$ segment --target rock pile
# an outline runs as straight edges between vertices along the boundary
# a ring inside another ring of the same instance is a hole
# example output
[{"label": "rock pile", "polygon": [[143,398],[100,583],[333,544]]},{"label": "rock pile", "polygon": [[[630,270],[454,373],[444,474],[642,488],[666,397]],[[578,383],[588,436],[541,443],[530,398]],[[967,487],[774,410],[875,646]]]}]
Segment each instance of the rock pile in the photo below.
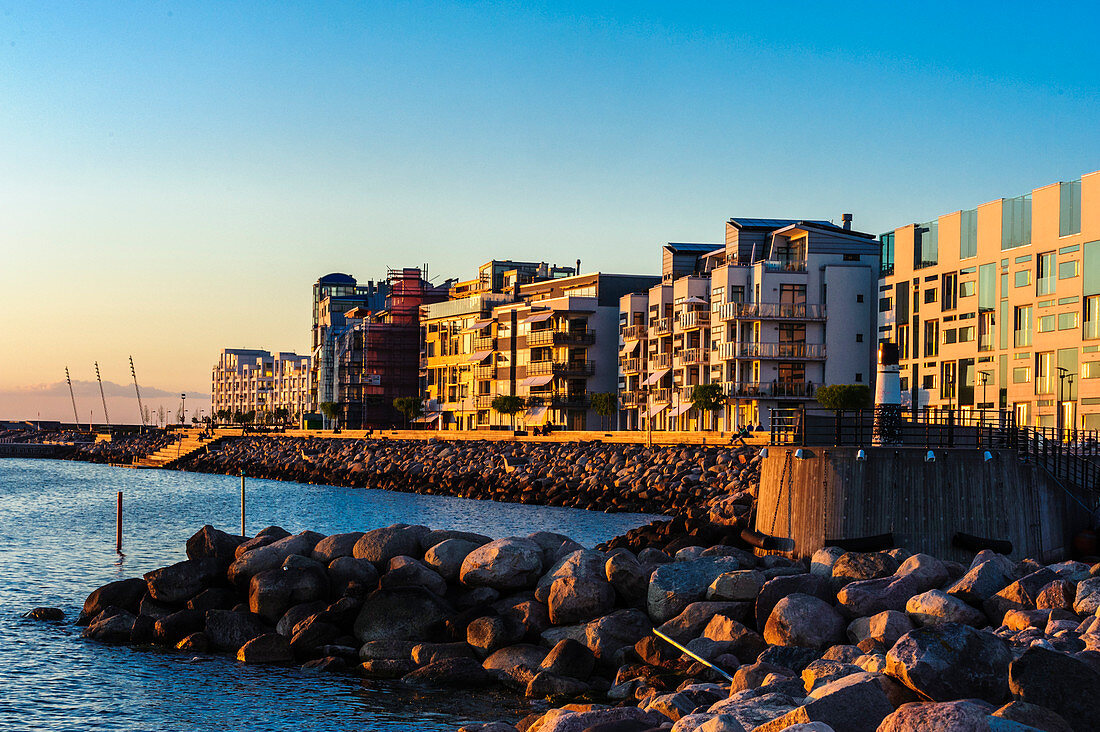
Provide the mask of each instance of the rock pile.
[{"label": "rock pile", "polygon": [[[326,536],[307,531],[292,535],[273,526],[248,540],[205,527],[188,541],[186,561],[93,591],[83,606],[84,635],[107,642],[168,644],[190,653],[224,650],[246,663],[296,663],[329,671],[350,670],[369,677],[465,688],[504,685],[532,697],[573,702],[521,720],[469,727],[484,732],[639,732],[660,729],[688,732],[812,730],[901,732],[911,730],[1093,730],[1100,713],[1100,564],[1015,562],[986,550],[968,566],[902,550],[865,554],[823,548],[807,564],[776,556],[758,557],[731,545],[685,546],[671,555],[656,548],[589,550],[560,535],[545,533],[494,540],[475,534],[396,525],[361,533]],[[733,676],[732,684],[653,634],[654,628]]]},{"label": "rock pile", "polygon": [[689,506],[698,506],[715,497],[740,493],[756,484],[760,468],[755,448],[735,444],[718,446],[652,446],[596,442],[540,442],[298,438],[275,436],[252,436],[225,442],[217,449],[187,458],[179,467],[191,471],[246,475],[264,478],[600,510],[673,514]]}]

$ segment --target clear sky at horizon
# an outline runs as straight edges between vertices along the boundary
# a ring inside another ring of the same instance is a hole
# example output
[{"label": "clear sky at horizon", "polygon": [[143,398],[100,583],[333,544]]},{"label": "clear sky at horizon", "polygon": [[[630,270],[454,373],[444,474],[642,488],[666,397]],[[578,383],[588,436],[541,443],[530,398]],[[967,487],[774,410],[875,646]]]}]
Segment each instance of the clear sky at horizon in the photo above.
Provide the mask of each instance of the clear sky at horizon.
[{"label": "clear sky at horizon", "polygon": [[125,385],[132,353],[143,382],[168,394],[209,392],[209,371],[221,346],[308,350],[310,285],[332,270],[377,279],[388,268],[428,263],[434,278],[470,276],[478,263],[493,258],[583,260],[584,271],[656,272],[664,241],[720,241],[729,216],[855,217],[855,228],[876,233],[1100,169],[1100,46],[1095,42],[1098,6],[1021,3],[824,4],[582,3],[379,3],[44,2],[0,4],[0,365],[0,417],[28,417],[71,368],[74,379],[91,380],[96,359],[108,380]]}]

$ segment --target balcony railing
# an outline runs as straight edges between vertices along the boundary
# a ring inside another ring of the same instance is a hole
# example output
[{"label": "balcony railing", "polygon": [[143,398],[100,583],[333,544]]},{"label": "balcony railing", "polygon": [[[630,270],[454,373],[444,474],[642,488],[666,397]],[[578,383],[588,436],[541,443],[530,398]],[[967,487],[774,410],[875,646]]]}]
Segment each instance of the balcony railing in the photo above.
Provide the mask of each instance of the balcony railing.
[{"label": "balcony railing", "polygon": [[711,312],[703,310],[682,312],[679,319],[682,330],[689,330],[702,327],[709,327]]},{"label": "balcony railing", "polygon": [[672,365],[672,354],[668,352],[650,355],[649,364],[651,370],[666,368],[670,368]]},{"label": "balcony railing", "polygon": [[764,260],[762,264],[765,271],[774,272],[807,272],[807,264],[805,260]]},{"label": "balcony railing", "polygon": [[586,360],[582,361],[537,361],[529,363],[526,370],[528,376],[551,375],[568,377],[589,376],[593,375],[595,371],[595,362]]},{"label": "balcony railing", "polygon": [[[650,389],[649,394],[649,404],[667,403],[671,402],[672,393],[672,389],[668,388],[660,388],[658,389]],[[646,402],[643,399],[643,406]]]},{"label": "balcony railing", "polygon": [[825,344],[789,343],[743,343],[739,345],[737,357],[767,359],[792,359],[825,360]]},{"label": "balcony railing", "polygon": [[678,354],[678,360],[680,365],[689,365],[704,364],[708,362],[708,354],[705,348],[690,348],[682,351]]},{"label": "balcony railing", "polygon": [[670,334],[672,331],[673,318],[662,318],[652,323],[650,327],[651,336],[658,336]]},{"label": "balcony railing", "polygon": [[636,357],[623,359],[620,361],[621,366],[621,370],[623,374],[639,373],[642,369],[643,359]]},{"label": "balcony railing", "polygon": [[526,342],[528,346],[560,345],[565,346],[585,346],[595,344],[595,333],[587,331],[569,331],[552,329],[533,331],[527,335]]},{"label": "balcony railing", "polygon": [[492,401],[495,399],[496,395],[489,394],[487,395],[477,395],[475,398],[475,405],[477,409],[487,409],[491,408]]},{"label": "balcony railing", "polygon": [[824,320],[826,316],[826,309],[824,305],[816,304],[765,303],[747,303],[732,302],[721,305],[718,315],[725,320],[747,319],[752,320]]},{"label": "balcony railing", "polygon": [[620,392],[618,397],[620,407],[627,408],[633,408],[644,404],[644,398],[639,393],[631,391],[626,391]]},{"label": "balcony railing", "polygon": [[580,394],[568,394],[552,396],[549,401],[551,407],[559,409],[566,408],[576,409],[581,408],[587,408],[589,405],[589,399],[587,394],[582,393]]},{"label": "balcony railing", "polygon": [[473,340],[473,351],[495,350],[496,346],[496,339],[493,337],[478,337]]},{"label": "balcony railing", "polygon": [[642,325],[632,325],[623,327],[622,334],[623,340],[638,340],[644,338],[646,334],[646,326]]},{"label": "balcony railing", "polygon": [[477,380],[492,380],[496,378],[496,367],[492,365],[487,366],[476,366],[473,370],[473,378]]},{"label": "balcony railing", "polygon": [[732,398],[748,398],[761,397],[784,398],[812,398],[816,387],[810,382],[731,382],[726,385],[726,396]]}]

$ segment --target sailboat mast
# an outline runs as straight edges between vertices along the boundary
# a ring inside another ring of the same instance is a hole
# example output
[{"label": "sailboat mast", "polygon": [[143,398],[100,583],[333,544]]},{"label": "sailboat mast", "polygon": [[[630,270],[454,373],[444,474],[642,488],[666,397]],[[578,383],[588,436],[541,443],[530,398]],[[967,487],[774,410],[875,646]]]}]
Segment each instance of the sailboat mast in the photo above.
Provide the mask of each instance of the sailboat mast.
[{"label": "sailboat mast", "polygon": [[110,422],[105,397],[105,396],[97,360],[95,363],[95,370],[101,396],[104,412],[105,421],[108,428],[110,427]]},{"label": "sailboat mast", "polygon": [[129,358],[130,366],[139,408],[139,417],[143,426],[147,426],[146,423],[145,415],[135,369],[132,354]]},{"label": "sailboat mast", "polygon": [[74,414],[75,426],[79,431],[79,419],[72,385],[68,366],[65,369],[67,383],[69,388]]}]

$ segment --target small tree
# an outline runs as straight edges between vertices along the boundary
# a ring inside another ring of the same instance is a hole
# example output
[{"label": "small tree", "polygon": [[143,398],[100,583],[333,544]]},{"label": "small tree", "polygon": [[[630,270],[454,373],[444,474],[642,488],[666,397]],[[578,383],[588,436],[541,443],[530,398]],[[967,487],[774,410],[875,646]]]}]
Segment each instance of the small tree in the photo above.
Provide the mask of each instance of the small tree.
[{"label": "small tree", "polygon": [[274,416],[277,422],[285,426],[289,418],[289,410],[285,407],[279,407],[274,410]]},{"label": "small tree", "polygon": [[873,407],[873,400],[870,388],[864,384],[838,384],[819,387],[816,393],[816,399],[823,407],[833,410],[855,410]]},{"label": "small tree", "polygon": [[[701,415],[707,412],[715,414],[722,409],[726,401],[721,386],[715,383],[696,385],[692,388],[691,396],[692,407],[699,411]],[[707,420],[707,428],[709,431],[710,420]]]},{"label": "small tree", "polygon": [[518,396],[504,395],[499,395],[494,398],[491,403],[491,408],[498,413],[508,416],[510,420],[513,431],[514,429],[514,416],[525,408],[525,404],[524,399]]},{"label": "small tree", "polygon": [[407,429],[410,425],[411,421],[423,415],[423,405],[421,400],[417,397],[398,397],[393,400],[393,407],[399,412],[405,416]]},{"label": "small tree", "polygon": [[219,409],[216,413],[217,421],[224,423],[229,423],[232,417],[232,414],[230,410],[226,408],[222,408],[224,409]]},{"label": "small tree", "polygon": [[613,392],[606,392],[592,394],[591,404],[594,411],[603,418],[605,430],[609,429],[609,420],[617,413],[618,407],[617,395]]},{"label": "small tree", "polygon": [[319,406],[320,410],[324,416],[333,423],[338,425],[337,419],[338,420],[340,413],[340,407],[339,403],[333,402],[321,402]]}]

